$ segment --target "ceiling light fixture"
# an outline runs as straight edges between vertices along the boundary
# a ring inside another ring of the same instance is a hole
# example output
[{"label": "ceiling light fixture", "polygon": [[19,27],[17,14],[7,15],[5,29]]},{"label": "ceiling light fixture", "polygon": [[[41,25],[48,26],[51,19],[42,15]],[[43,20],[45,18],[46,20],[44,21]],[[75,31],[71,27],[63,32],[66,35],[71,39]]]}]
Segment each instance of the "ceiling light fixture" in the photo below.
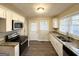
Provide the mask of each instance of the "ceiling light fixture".
[{"label": "ceiling light fixture", "polygon": [[39,13],[43,13],[44,12],[44,8],[43,7],[39,7],[38,9],[37,7],[37,12]]}]

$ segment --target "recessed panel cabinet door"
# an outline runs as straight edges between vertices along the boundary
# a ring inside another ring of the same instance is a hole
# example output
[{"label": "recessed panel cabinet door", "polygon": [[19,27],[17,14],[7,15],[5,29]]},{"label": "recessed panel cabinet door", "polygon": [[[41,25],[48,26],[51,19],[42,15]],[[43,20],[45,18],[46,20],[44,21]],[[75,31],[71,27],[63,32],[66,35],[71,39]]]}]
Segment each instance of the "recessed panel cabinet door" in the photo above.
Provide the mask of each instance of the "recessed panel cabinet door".
[{"label": "recessed panel cabinet door", "polygon": [[19,17],[17,13],[13,12],[12,11],[13,16],[12,19],[15,20],[19,20]]},{"label": "recessed panel cabinet door", "polygon": [[51,33],[50,35],[50,39],[51,43],[59,56],[63,56],[63,47],[62,43],[57,40]]},{"label": "recessed panel cabinet door", "polygon": [[58,19],[56,18],[55,17],[52,21],[53,28],[58,28]]},{"label": "recessed panel cabinet door", "polygon": [[11,11],[6,9],[6,31],[12,31],[12,12]]},{"label": "recessed panel cabinet door", "polygon": [[5,18],[5,9],[4,9],[0,7],[0,16],[1,18]]},{"label": "recessed panel cabinet door", "polygon": [[25,30],[26,32],[25,26],[28,26],[24,24],[26,24],[25,19],[25,18],[19,15],[18,16],[18,22],[21,22],[23,25],[22,29],[21,27],[20,35],[25,35]]}]

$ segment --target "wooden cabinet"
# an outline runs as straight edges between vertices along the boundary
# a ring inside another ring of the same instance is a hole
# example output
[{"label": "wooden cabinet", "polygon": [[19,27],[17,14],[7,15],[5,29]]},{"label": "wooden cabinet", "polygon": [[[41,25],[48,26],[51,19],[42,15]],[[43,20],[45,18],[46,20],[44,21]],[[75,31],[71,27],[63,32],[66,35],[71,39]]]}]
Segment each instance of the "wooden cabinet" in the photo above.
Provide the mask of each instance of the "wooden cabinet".
[{"label": "wooden cabinet", "polygon": [[58,28],[58,19],[57,18],[53,18],[52,23],[53,28]]},{"label": "wooden cabinet", "polygon": [[12,15],[13,17],[12,11],[11,11],[7,9],[6,10],[6,31],[12,31]]},{"label": "wooden cabinet", "polygon": [[[20,32],[21,33],[21,35],[27,35],[27,34],[25,34],[25,31],[27,33],[27,24],[25,18],[19,14],[1,5],[0,5],[0,23],[1,23],[0,28],[1,28],[0,32],[8,32],[8,31],[12,31],[12,20],[16,20],[16,21],[21,22],[23,23],[23,27]],[[4,21],[1,21],[2,20],[2,18],[5,18],[5,20]],[[1,22],[2,22],[2,23]],[[3,28],[2,27],[3,27]]]},{"label": "wooden cabinet", "polygon": [[50,35],[50,39],[48,39],[52,42],[51,43],[59,56],[63,56],[63,44],[56,39],[51,33]]},{"label": "wooden cabinet", "polygon": [[0,32],[6,32],[6,19],[1,19],[0,22]]},{"label": "wooden cabinet", "polygon": [[12,11],[13,16],[12,19],[15,20],[20,20],[17,18],[19,18],[17,13],[13,12]]},{"label": "wooden cabinet", "polygon": [[25,21],[24,17],[19,16],[19,21],[23,23],[23,28],[22,28],[20,33],[21,35],[25,35]]},{"label": "wooden cabinet", "polygon": [[1,44],[0,45],[0,54],[4,54],[6,56],[19,56],[19,43],[11,42],[5,42]]},{"label": "wooden cabinet", "polygon": [[5,18],[5,9],[1,8],[0,9],[0,16],[1,18]]},{"label": "wooden cabinet", "polygon": [[0,32],[6,32],[6,19],[5,14],[5,10],[1,5],[0,8]]}]

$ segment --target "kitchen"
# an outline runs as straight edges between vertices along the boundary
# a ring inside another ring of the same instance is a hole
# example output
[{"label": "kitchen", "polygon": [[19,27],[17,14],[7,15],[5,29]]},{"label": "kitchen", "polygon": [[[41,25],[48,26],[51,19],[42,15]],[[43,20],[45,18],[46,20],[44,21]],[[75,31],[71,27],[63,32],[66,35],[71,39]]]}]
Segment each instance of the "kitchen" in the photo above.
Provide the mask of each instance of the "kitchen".
[{"label": "kitchen", "polygon": [[[9,40],[9,42],[5,42],[5,36],[10,34],[10,36],[13,35],[11,36],[16,36],[20,35],[20,37],[22,36],[24,37],[25,35],[28,39],[27,45],[26,43],[23,47],[24,48],[25,46],[24,52],[20,54],[22,55],[20,56],[79,56],[79,45],[78,47],[79,41],[79,29],[78,31],[79,27],[79,4],[77,3],[46,3],[48,4],[42,3],[14,3],[12,4],[6,3],[0,5],[0,11],[1,9],[0,14],[0,35],[1,39],[0,40],[3,42],[0,45],[1,48],[0,49],[1,53],[3,53],[3,55],[7,55],[6,54],[11,56],[12,55],[16,55],[14,56],[18,55],[19,57],[19,50],[20,50],[19,44],[20,43],[16,42],[11,43]],[[13,48],[9,48],[9,49],[13,49],[9,51],[8,48],[4,49],[6,48],[4,46],[8,45],[7,47],[9,47],[10,45],[10,43],[12,47],[13,45]],[[22,43],[23,44],[26,40]],[[6,52],[6,53],[3,52],[7,51]],[[16,24],[18,25],[13,25]],[[16,23],[13,23],[14,22]],[[8,53],[10,54],[7,54]]]}]

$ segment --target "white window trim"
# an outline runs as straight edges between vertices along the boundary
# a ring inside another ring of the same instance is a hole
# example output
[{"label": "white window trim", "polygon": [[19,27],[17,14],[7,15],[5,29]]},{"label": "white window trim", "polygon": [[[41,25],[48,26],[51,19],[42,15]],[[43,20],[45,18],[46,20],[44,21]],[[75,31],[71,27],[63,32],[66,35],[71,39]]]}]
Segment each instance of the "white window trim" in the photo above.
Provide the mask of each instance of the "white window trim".
[{"label": "white window trim", "polygon": [[[79,11],[72,13],[68,15],[61,17],[59,21],[60,22],[60,20],[66,17],[69,17],[69,20],[67,20],[71,23],[69,24],[68,22],[69,27],[68,25],[68,31],[69,36],[75,39],[79,40],[79,36],[72,34],[69,32],[70,30],[70,25],[72,24],[71,21],[71,17],[75,15],[79,14]],[[66,33],[59,31],[59,33],[66,35]],[[60,25],[60,23],[58,24]]]},{"label": "white window trim", "polygon": [[[48,20],[40,20],[40,30],[43,31],[48,31],[49,29],[48,25],[49,26]],[[41,26],[41,21],[47,21],[47,29],[43,29]]]},{"label": "white window trim", "polygon": [[[67,33],[61,31],[58,32],[65,35],[67,35]],[[67,17],[62,17],[59,21],[60,22],[60,20],[61,20]],[[59,23],[59,27],[60,27],[60,23]],[[68,27],[68,29],[70,28]],[[69,26],[69,23],[68,23]],[[68,21],[70,21],[68,20]],[[68,16],[67,16],[68,17]],[[68,30],[69,31],[69,30]]]}]

